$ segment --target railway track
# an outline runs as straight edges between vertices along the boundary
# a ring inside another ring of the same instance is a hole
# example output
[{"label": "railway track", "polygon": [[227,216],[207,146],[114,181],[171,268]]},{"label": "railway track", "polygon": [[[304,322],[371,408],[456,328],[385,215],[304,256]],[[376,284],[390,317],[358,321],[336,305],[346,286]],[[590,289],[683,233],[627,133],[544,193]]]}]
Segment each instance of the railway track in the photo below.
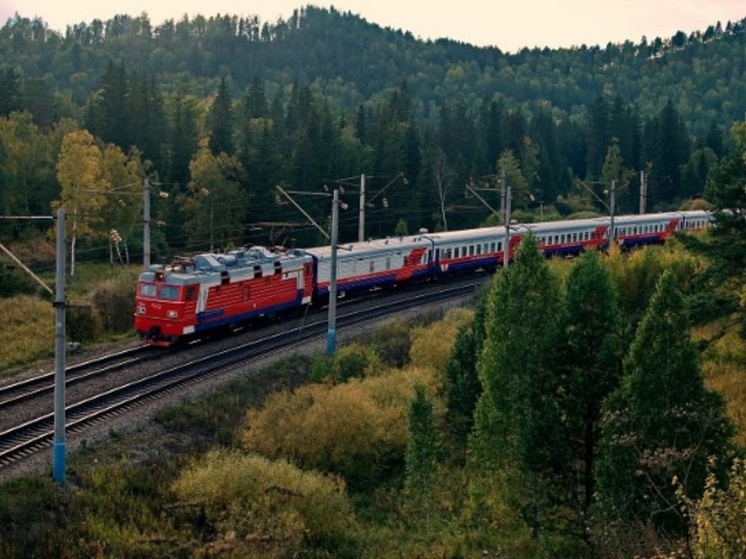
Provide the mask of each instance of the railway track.
[{"label": "railway track", "polygon": [[[232,369],[249,364],[254,359],[285,353],[306,343],[324,338],[328,327],[325,315],[315,314],[308,322],[220,350],[212,350],[208,344],[200,357],[191,357],[182,364],[158,368],[152,373],[65,405],[66,433],[79,433],[91,426],[182,390]],[[337,323],[338,329],[349,329],[359,324],[374,322],[386,316],[450,300],[469,297],[484,283],[486,276],[479,276],[468,281],[408,292],[398,292],[400,296],[379,298],[374,304],[360,308],[350,305],[339,313]],[[32,455],[50,449],[54,434],[54,414],[48,411],[0,432],[0,469]],[[68,382],[79,382],[127,368],[134,364],[165,354],[162,349],[139,347],[68,368]],[[38,396],[40,392],[51,393],[53,377],[52,373],[0,388],[0,412],[12,406],[20,406]]]},{"label": "railway track", "polygon": [[[140,346],[119,351],[66,367],[65,371],[66,387],[92,378],[105,375],[142,362],[146,360],[156,358],[159,354],[155,348]],[[55,372],[50,372],[0,386],[0,408],[7,408],[46,394],[53,393]]]}]

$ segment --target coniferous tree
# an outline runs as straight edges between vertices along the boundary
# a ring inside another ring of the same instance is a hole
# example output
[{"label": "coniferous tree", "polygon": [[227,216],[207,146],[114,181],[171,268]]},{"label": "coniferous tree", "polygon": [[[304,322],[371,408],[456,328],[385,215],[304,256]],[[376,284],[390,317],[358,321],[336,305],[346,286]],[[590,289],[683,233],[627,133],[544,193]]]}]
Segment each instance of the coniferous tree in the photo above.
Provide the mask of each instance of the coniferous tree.
[{"label": "coniferous tree", "polygon": [[430,496],[432,491],[437,465],[438,440],[433,405],[425,389],[421,384],[416,384],[414,396],[410,403],[407,416],[409,436],[405,459],[406,477],[405,486],[411,498],[425,511],[426,527],[429,532],[430,524]]},{"label": "coniferous tree", "polygon": [[226,78],[222,76],[216,96],[209,113],[210,129],[210,140],[209,145],[210,149],[215,156],[223,153],[230,155],[234,154],[233,131],[233,115],[232,100]]},{"label": "coniferous tree", "polygon": [[746,121],[733,125],[734,148],[717,163],[711,171],[704,196],[712,203],[715,211],[713,223],[706,237],[682,236],[681,241],[690,250],[705,257],[711,264],[695,278],[694,284],[699,290],[699,296],[693,300],[694,304],[691,310],[696,317],[715,317],[737,312],[741,318],[741,336],[746,338],[746,308],[738,302],[737,292],[742,289],[744,276],[746,271],[746,180]]},{"label": "coniferous tree", "polygon": [[124,151],[128,151],[133,144],[131,132],[132,126],[130,99],[131,89],[124,63],[116,65],[110,61],[101,79],[100,87],[95,97],[90,100],[86,110],[85,120],[86,128],[93,134],[106,142],[115,144]]},{"label": "coniferous tree", "polygon": [[486,322],[486,340],[478,365],[479,376],[483,389],[475,410],[475,431],[470,443],[476,465],[502,478],[507,500],[521,516],[537,538],[546,524],[554,472],[558,466],[555,445],[560,417],[557,398],[558,378],[554,369],[554,345],[556,338],[556,319],[559,300],[557,282],[545,263],[534,238],[530,236],[522,241],[512,266],[497,275],[489,295]]},{"label": "coniferous tree", "polygon": [[671,203],[679,194],[681,186],[681,176],[680,169],[689,157],[690,145],[686,128],[674,104],[669,100],[653,123],[651,134],[652,145],[649,146],[649,156],[653,164],[651,172],[649,197],[653,197],[652,201],[656,203]]},{"label": "coniferous tree", "polygon": [[560,342],[557,346],[557,373],[560,377],[560,400],[561,418],[560,437],[557,442],[559,452],[566,451],[566,460],[559,462],[561,469],[557,472],[559,487],[568,491],[557,500],[572,511],[572,520],[578,533],[585,537],[588,533],[587,515],[595,494],[595,470],[598,442],[600,435],[601,405],[608,394],[618,387],[621,376],[622,349],[619,334],[619,313],[608,273],[603,267],[596,252],[588,252],[581,256],[569,275],[558,328]]},{"label": "coniferous tree", "polygon": [[16,71],[12,68],[8,68],[0,71],[0,116],[7,116],[12,112],[21,110],[22,106],[21,89],[20,77]]},{"label": "coniferous tree", "polygon": [[474,419],[474,411],[482,389],[477,370],[477,363],[484,344],[485,334],[485,322],[487,303],[487,299],[484,295],[478,302],[474,318],[471,323],[464,326],[458,332],[453,349],[445,368],[446,380],[445,389],[447,402],[446,419],[447,426],[455,445],[457,454],[456,458],[459,462],[465,458],[466,443],[473,427]]},{"label": "coniferous tree", "polygon": [[586,157],[587,171],[586,178],[595,178],[600,176],[601,168],[610,140],[610,110],[607,102],[602,93],[599,93],[593,102],[590,108],[590,113],[587,131],[587,148]]},{"label": "coniferous tree", "polygon": [[189,180],[189,164],[198,147],[198,140],[197,121],[198,115],[194,100],[190,98],[177,97],[173,100],[170,110],[170,132],[169,145],[170,165],[166,175],[168,182],[180,184],[183,188]]},{"label": "coniferous tree", "polygon": [[168,130],[163,99],[158,88],[154,82],[143,79],[141,81],[132,83],[129,102],[132,125],[132,145],[139,149],[144,159],[151,162],[156,172],[165,173],[164,154],[167,144]]},{"label": "coniferous tree", "polygon": [[682,296],[671,273],[666,271],[659,279],[656,292],[640,325],[624,362],[624,376],[621,386],[610,395],[603,412],[597,471],[598,505],[600,514],[610,519],[641,523],[669,533],[683,533],[689,525],[684,511],[680,510],[676,494],[678,485],[690,499],[702,496],[707,474],[707,462],[710,457],[722,458],[727,455],[733,430],[727,418],[722,397],[704,387],[696,350],[689,337],[688,326],[682,308]]}]

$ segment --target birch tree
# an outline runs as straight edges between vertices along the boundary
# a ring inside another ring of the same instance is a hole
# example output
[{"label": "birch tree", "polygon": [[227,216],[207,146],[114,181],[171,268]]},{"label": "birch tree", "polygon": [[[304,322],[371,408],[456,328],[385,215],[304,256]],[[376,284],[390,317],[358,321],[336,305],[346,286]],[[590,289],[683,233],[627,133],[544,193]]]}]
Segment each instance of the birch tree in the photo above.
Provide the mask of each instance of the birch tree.
[{"label": "birch tree", "polygon": [[104,179],[102,172],[102,153],[91,134],[83,129],[65,134],[63,139],[56,167],[58,180],[61,186],[60,200],[52,204],[55,208],[64,207],[68,216],[68,220],[71,226],[67,228],[67,235],[71,245],[71,258],[70,275],[75,276],[76,243],[79,236],[94,234],[101,219],[101,211],[107,203],[107,192],[109,185]]}]

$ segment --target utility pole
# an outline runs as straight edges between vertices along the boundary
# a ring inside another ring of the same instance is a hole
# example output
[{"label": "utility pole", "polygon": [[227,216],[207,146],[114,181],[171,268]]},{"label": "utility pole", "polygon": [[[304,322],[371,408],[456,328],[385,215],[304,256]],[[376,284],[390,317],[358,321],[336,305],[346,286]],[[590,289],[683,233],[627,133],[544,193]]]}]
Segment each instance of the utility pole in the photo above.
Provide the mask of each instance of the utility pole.
[{"label": "utility pole", "polygon": [[507,223],[506,216],[506,188],[507,186],[506,173],[503,169],[500,176],[501,192],[501,196],[500,198],[501,202],[500,215],[503,219],[503,221]]},{"label": "utility pole", "polygon": [[[339,201],[339,189],[334,189],[332,196],[332,212],[331,235],[327,234],[321,226],[317,224],[309,214],[291,197],[289,193],[277,185],[276,188],[326,237],[330,240],[331,253],[328,313],[327,355],[332,356],[336,349],[336,320],[337,298],[337,261],[338,239],[338,220],[339,208],[347,209],[347,205]],[[328,196],[328,193],[297,192],[289,191],[295,194],[306,194]],[[325,184],[324,189],[328,191]]]},{"label": "utility pole", "polygon": [[616,181],[617,180],[612,180],[610,190],[610,202],[609,206],[610,216],[610,238],[609,243],[610,245],[615,242],[616,236],[614,228],[615,212]]},{"label": "utility pole", "polygon": [[151,240],[150,219],[151,187],[148,177],[145,177],[144,182],[143,215],[143,267],[144,271],[148,271],[151,263]]},{"label": "utility pole", "polygon": [[506,270],[509,265],[510,259],[510,225],[511,203],[511,187],[506,185],[504,186],[505,192],[504,204],[505,230],[504,253],[503,257],[505,261],[503,265]]},{"label": "utility pole", "polygon": [[365,178],[365,174],[361,174],[360,179],[360,195],[359,199],[360,207],[359,213],[358,236],[358,241],[362,243],[365,241]]},{"label": "utility pole", "polygon": [[338,232],[339,189],[334,189],[333,193],[331,235],[331,263],[330,276],[329,299],[328,329],[327,340],[327,355],[331,357],[334,353],[336,348],[336,317],[337,295],[337,254]]},{"label": "utility pole", "polygon": [[640,171],[640,188],[639,211],[640,216],[646,213],[647,184],[647,177],[645,171]]},{"label": "utility pole", "polygon": [[54,393],[54,434],[53,457],[53,480],[60,484],[64,484],[65,478],[66,443],[65,438],[65,257],[65,208],[59,208],[57,212],[57,245],[56,268],[56,292],[54,304],[55,312],[55,370]]}]

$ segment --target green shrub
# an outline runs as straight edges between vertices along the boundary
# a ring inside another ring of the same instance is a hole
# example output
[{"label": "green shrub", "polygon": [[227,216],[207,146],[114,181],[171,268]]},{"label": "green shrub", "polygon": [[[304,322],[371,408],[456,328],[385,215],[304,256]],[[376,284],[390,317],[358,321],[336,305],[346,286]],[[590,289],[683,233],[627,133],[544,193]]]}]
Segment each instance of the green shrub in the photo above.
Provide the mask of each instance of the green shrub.
[{"label": "green shrub", "polygon": [[338,478],[303,471],[283,460],[272,461],[262,457],[234,451],[214,451],[184,470],[173,486],[176,496],[189,506],[198,504],[199,514],[204,516],[214,529],[212,539],[202,550],[208,554],[219,550],[233,557],[284,557],[295,556],[310,546],[336,552],[349,546],[350,534],[355,532],[355,518],[342,481]]},{"label": "green shrub", "polygon": [[411,345],[410,331],[411,325],[403,320],[395,320],[376,330],[366,342],[374,348],[382,363],[388,366],[401,368],[409,362],[409,356]]},{"label": "green shrub", "polygon": [[353,379],[342,385],[315,384],[300,387],[294,392],[279,392],[269,396],[261,409],[250,410],[246,416],[246,426],[240,436],[242,443],[247,450],[273,458],[284,457],[304,468],[328,471],[343,476],[352,490],[370,490],[393,475],[401,475],[407,438],[405,417],[415,382],[421,381],[433,391],[433,375],[430,371],[411,369],[362,379]]},{"label": "green shrub", "polygon": [[10,297],[21,294],[29,294],[34,293],[38,284],[15,267],[0,263],[0,297]]},{"label": "green shrub", "polygon": [[442,320],[429,325],[414,328],[411,333],[411,343],[410,356],[411,362],[415,367],[428,368],[439,373],[444,376],[445,367],[450,355],[459,329],[473,319],[473,311],[465,309],[454,309],[447,312]]},{"label": "green shrub", "polygon": [[70,502],[70,494],[66,491],[53,483],[51,479],[38,477],[22,478],[4,484],[0,493],[0,557],[64,557],[73,543],[66,536],[64,531],[68,520],[67,513]]},{"label": "green shrub", "polygon": [[338,349],[332,357],[319,354],[315,356],[312,362],[311,373],[312,380],[318,381],[329,379],[336,383],[342,383],[352,378],[363,378],[367,376],[377,374],[381,368],[381,362],[374,349],[359,343],[354,342]]},{"label": "green shrub", "polygon": [[107,335],[124,333],[132,330],[136,289],[134,282],[121,280],[106,280],[98,285],[91,294],[91,300],[99,320],[102,334]]},{"label": "green shrub", "polygon": [[72,341],[85,343],[95,341],[100,328],[97,318],[94,314],[93,309],[90,305],[81,305],[73,304],[66,307],[65,317],[66,319],[66,334],[68,339]]}]

